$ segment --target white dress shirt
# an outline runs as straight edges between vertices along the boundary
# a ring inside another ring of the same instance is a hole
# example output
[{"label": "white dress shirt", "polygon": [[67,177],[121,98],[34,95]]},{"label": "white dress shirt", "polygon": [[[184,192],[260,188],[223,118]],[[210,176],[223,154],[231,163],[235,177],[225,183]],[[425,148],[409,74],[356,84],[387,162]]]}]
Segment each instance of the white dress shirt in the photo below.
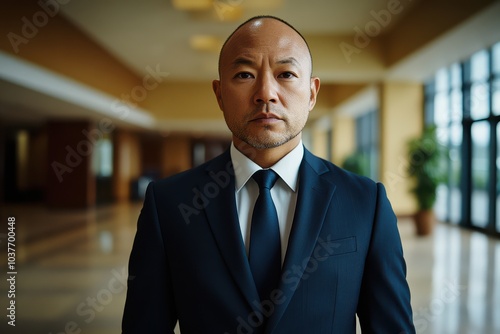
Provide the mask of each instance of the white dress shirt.
[{"label": "white dress shirt", "polygon": [[[271,194],[277,213],[279,224],[281,247],[281,259],[283,263],[287,248],[297,200],[299,168],[304,154],[304,149],[301,141],[294,149],[270,168],[280,176],[271,190]],[[259,189],[257,183],[252,177],[254,173],[262,168],[244,155],[232,144],[230,150],[231,157],[235,172],[235,193],[236,203],[240,227],[247,254],[248,255],[250,240],[250,235],[252,216],[255,203],[259,194]]]}]

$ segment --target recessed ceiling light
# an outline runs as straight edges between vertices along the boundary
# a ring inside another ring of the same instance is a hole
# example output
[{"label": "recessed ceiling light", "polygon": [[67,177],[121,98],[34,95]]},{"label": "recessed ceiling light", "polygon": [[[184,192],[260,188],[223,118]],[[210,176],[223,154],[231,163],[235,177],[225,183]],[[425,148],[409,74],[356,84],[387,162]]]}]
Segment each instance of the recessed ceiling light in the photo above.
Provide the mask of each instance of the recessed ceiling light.
[{"label": "recessed ceiling light", "polygon": [[244,5],[246,8],[258,10],[270,10],[277,9],[282,7],[284,3],[284,0],[253,0],[249,1],[245,1]]},{"label": "recessed ceiling light", "polygon": [[213,0],[172,0],[173,7],[179,10],[185,10],[189,11],[194,10],[207,10],[213,7]]},{"label": "recessed ceiling light", "polygon": [[225,5],[223,6],[215,5],[214,8],[217,15],[220,20],[225,21],[236,21],[240,20],[243,16],[243,9],[241,5],[237,6],[233,6]]}]

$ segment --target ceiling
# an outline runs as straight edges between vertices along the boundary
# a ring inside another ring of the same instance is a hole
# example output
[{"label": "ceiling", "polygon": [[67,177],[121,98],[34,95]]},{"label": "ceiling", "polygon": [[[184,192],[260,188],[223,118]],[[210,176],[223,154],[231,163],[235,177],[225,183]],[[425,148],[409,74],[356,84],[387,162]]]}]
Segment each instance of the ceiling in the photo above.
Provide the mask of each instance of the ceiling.
[{"label": "ceiling", "polygon": [[112,119],[114,124],[126,127],[153,128],[155,121],[149,113],[136,107],[130,107],[126,109],[126,117],[121,117],[110,107],[117,99],[69,78],[5,53],[0,52],[0,107],[0,119],[7,123],[30,125],[36,125],[42,123],[47,119],[54,118],[66,119],[70,118],[77,119],[91,119],[98,122],[104,119]]},{"label": "ceiling", "polygon": [[[140,77],[145,76],[147,66],[158,66],[169,73],[167,80],[175,82],[209,81],[217,77],[218,48],[211,52],[194,50],[190,45],[190,37],[201,34],[214,36],[221,42],[245,19],[255,15],[268,14],[280,17],[291,23],[310,40],[321,41],[324,36],[341,36],[352,39],[355,25],[362,27],[368,22],[373,21],[373,13],[387,8],[389,1],[382,0],[212,0],[212,6],[203,11],[178,11],[172,4],[173,0],[88,0],[84,1],[71,1],[61,6],[63,15],[97,43]],[[0,52],[0,118],[3,122],[22,123],[36,123],[52,117],[101,119],[105,117],[113,118],[116,124],[122,124],[121,120],[110,113],[109,106],[117,98],[101,92],[28,62]],[[385,78],[396,80],[424,80],[442,66],[453,62],[498,40],[500,1],[488,11],[468,20],[452,31],[444,34],[391,68],[386,68],[383,63],[364,66],[362,62],[356,62],[355,66],[347,66],[344,58],[339,65],[331,66],[334,61],[331,57],[321,59],[331,71],[326,73],[317,73],[323,82],[338,83],[372,83]],[[169,120],[162,123],[150,115],[148,111],[140,109],[130,110],[133,116],[127,119],[124,125],[143,128],[150,130],[216,132],[227,131],[223,120],[211,122],[193,122],[189,120]],[[404,19],[419,0],[401,0],[401,5],[405,9],[401,14],[392,16],[390,25],[381,32],[388,33],[398,20]],[[234,8],[241,12],[241,16],[234,22],[224,10]],[[319,43],[320,47],[334,49],[338,52],[338,43]]]},{"label": "ceiling", "polygon": [[[190,37],[197,35],[211,35],[222,41],[244,20],[255,15],[268,14],[277,16],[288,21],[306,36],[353,35],[353,26],[361,26],[373,19],[370,12],[387,8],[387,0],[308,0],[216,0],[206,11],[180,11],[174,8],[171,0],[88,0],[84,1],[71,1],[62,8],[63,14],[87,34],[140,76],[144,75],[146,66],[159,63],[161,68],[168,69],[170,80],[183,80],[188,81],[211,80],[217,76],[217,67],[218,47],[215,52],[197,51],[190,47]],[[227,13],[233,8],[238,9],[243,15],[236,21],[229,20]],[[391,20],[391,26],[397,21],[405,15],[394,15]],[[414,0],[405,6],[412,6],[418,1]]]}]

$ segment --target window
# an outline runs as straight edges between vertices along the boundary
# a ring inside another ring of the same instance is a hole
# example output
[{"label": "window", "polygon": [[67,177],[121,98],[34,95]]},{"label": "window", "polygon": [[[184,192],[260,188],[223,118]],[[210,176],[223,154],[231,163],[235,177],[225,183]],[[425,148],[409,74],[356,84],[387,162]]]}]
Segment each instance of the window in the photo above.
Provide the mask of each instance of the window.
[{"label": "window", "polygon": [[500,115],[500,78],[497,78],[493,80],[492,87],[492,110],[494,115]]},{"label": "window", "polygon": [[473,119],[483,119],[489,117],[489,92],[488,81],[489,75],[488,71],[489,67],[489,56],[487,51],[483,50],[473,55],[470,61],[471,63],[471,89],[470,93],[471,99],[470,103],[471,117]]},{"label": "window", "polygon": [[490,127],[488,121],[482,121],[473,123],[471,132],[472,134],[472,192],[471,215],[471,220],[473,225],[481,227],[486,227],[488,220],[488,177],[489,155],[489,143]]},{"label": "window", "polygon": [[497,179],[495,188],[496,194],[496,230],[500,232],[500,124],[497,124],[496,132],[497,136],[497,149],[495,162]]},{"label": "window", "polygon": [[113,144],[110,138],[105,138],[99,139],[95,145],[93,153],[93,171],[96,176],[101,177],[108,177],[112,176],[113,172]]},{"label": "window", "polygon": [[379,150],[378,129],[378,112],[375,110],[361,116],[356,119],[356,152],[361,154],[366,160],[366,168],[365,175],[375,180],[378,180],[378,154]]},{"label": "window", "polygon": [[447,180],[439,186],[435,210],[438,219],[480,230],[500,236],[500,42],[487,49],[478,51],[462,63],[456,63],[439,70],[425,86],[425,113],[426,124],[436,124],[439,143],[447,148],[448,155],[443,161],[448,171]]},{"label": "window", "polygon": [[449,180],[448,186],[450,195],[448,199],[449,205],[449,219],[451,223],[458,224],[462,218],[461,211],[461,207],[462,195],[460,187],[461,183],[462,163],[461,146],[462,148],[462,126],[461,122],[456,122],[451,125],[449,152]]},{"label": "window", "polygon": [[460,64],[454,64],[448,68],[444,68],[437,72],[434,79],[436,90],[435,92],[429,91],[426,95],[428,100],[434,93],[434,103],[426,108],[426,112],[433,115],[427,117],[432,121],[429,123],[437,125],[437,137],[439,144],[447,148],[448,156],[444,157],[442,163],[448,172],[448,179],[438,187],[435,212],[438,219],[458,223],[461,219],[461,201],[462,197],[460,188],[462,163],[461,162],[462,128],[461,122],[463,117],[462,88],[462,70]]}]

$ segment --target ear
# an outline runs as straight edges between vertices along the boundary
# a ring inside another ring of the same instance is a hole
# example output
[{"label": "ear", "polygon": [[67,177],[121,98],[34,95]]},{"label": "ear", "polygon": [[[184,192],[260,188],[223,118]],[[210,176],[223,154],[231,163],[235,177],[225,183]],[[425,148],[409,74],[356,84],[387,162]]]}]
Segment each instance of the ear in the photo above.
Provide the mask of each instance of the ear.
[{"label": "ear", "polygon": [[310,89],[311,95],[310,93],[309,111],[311,111],[314,107],[316,103],[317,95],[319,91],[320,87],[320,79],[317,77],[312,77],[311,80],[310,85]]},{"label": "ear", "polygon": [[217,100],[220,110],[224,111],[223,110],[223,106],[221,90],[221,84],[220,80],[213,80],[212,85],[213,90]]}]

